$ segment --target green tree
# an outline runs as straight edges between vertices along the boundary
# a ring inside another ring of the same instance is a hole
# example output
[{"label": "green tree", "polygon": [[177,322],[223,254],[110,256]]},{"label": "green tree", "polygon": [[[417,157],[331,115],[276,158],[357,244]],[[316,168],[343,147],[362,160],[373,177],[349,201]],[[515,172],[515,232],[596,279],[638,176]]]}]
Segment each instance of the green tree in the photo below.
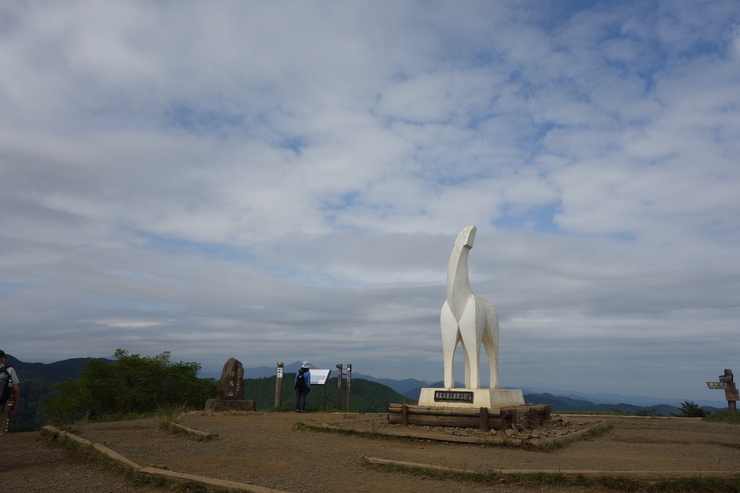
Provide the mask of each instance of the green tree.
[{"label": "green tree", "polygon": [[53,396],[44,403],[43,412],[51,422],[71,422],[84,417],[95,417],[126,414],[140,414],[173,407],[202,408],[206,400],[216,395],[216,382],[212,379],[199,379],[197,375],[201,368],[198,363],[186,362],[172,363],[169,351],[153,357],[142,357],[117,348],[114,361],[109,363],[93,359],[88,359],[78,381],[68,379],[55,385]]},{"label": "green tree", "polygon": [[702,408],[697,404],[691,401],[685,401],[681,403],[680,411],[682,412],[679,414],[674,414],[674,416],[683,417],[697,417],[701,418],[711,415],[710,411]]},{"label": "green tree", "polygon": [[637,416],[648,416],[653,417],[658,416],[658,413],[656,409],[644,409],[638,411],[634,413],[636,417]]},{"label": "green tree", "polygon": [[21,404],[17,413],[12,416],[10,423],[10,431],[29,431],[37,429],[44,425],[45,421],[40,409],[40,401],[43,396],[48,394],[52,389],[52,384],[39,379],[21,379]]}]

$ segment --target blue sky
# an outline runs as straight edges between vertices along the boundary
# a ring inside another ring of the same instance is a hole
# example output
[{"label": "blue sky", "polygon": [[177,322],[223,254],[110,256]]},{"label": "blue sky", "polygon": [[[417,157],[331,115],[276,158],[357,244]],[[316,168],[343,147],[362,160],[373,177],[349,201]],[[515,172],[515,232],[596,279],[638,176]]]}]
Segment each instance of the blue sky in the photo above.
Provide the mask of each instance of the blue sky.
[{"label": "blue sky", "polygon": [[228,357],[236,357],[249,367],[308,359],[321,368],[351,362],[356,372],[391,378],[443,379],[438,315],[445,296],[447,260],[458,232],[469,223],[479,228],[469,267],[474,292],[492,301],[501,318],[500,385],[618,393],[695,400],[722,400],[721,392],[707,390],[705,382],[738,365],[740,295],[740,102],[740,4],[734,1],[514,2],[53,2],[28,1],[0,4],[0,345],[20,360],[50,362],[78,356],[109,356],[119,347],[144,356],[171,350],[174,360],[201,362],[205,373],[217,374]]}]

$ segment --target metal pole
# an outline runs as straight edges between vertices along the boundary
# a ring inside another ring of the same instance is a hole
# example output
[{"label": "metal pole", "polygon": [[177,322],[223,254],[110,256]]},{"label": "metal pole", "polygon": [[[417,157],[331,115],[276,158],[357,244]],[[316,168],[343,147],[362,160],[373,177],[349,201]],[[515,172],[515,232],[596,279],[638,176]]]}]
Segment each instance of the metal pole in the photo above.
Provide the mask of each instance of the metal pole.
[{"label": "metal pole", "polygon": [[347,370],[346,403],[346,410],[351,412],[351,380],[352,364],[347,364]]},{"label": "metal pole", "polygon": [[282,409],[282,384],[284,368],[284,362],[277,362],[277,371],[275,391],[275,403],[274,407],[277,409]]},{"label": "metal pole", "polygon": [[326,401],[327,387],[325,383],[323,386],[322,384],[323,390],[323,398],[322,411],[326,412]]},{"label": "metal pole", "polygon": [[341,364],[336,365],[338,371],[337,388],[337,408],[340,412],[342,408],[342,388],[343,368]]}]

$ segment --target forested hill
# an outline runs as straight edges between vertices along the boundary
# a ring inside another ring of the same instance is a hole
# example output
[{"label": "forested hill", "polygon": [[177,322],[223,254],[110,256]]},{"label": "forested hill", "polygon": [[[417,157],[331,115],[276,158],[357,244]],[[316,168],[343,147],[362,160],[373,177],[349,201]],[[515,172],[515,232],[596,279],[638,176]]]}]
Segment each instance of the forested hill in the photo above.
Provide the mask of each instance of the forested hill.
[{"label": "forested hill", "polygon": [[[359,378],[352,378],[351,385],[350,410],[356,412],[386,412],[388,404],[393,403],[411,402],[408,398],[384,385]],[[328,410],[346,409],[347,403],[347,381],[343,382],[341,407],[338,407],[337,396],[338,398],[337,378],[330,378],[325,386],[312,385],[307,401],[306,410],[320,410],[324,407]],[[244,380],[245,398],[255,400],[255,405],[258,410],[271,409],[275,407],[275,398],[276,376]],[[293,384],[295,377],[295,373],[285,373],[282,382],[282,409],[294,409],[294,393]]]},{"label": "forested hill", "polygon": [[[5,364],[15,367],[21,380],[22,402],[16,421],[37,427],[45,423],[40,415],[39,404],[42,397],[50,395],[52,391],[52,385],[68,379],[77,380],[84,369],[87,358],[75,358],[48,364],[21,362],[8,353]],[[412,402],[418,399],[418,388],[407,392],[403,395],[385,384],[397,385],[398,381],[387,380],[381,383],[372,377],[364,378],[357,376],[352,378],[351,410],[357,412],[386,412],[388,403]],[[540,404],[550,404],[555,412],[584,411],[618,411],[632,414],[663,415],[672,415],[680,410],[676,407],[664,405],[645,406],[637,406],[629,404],[597,404],[576,398],[545,393],[537,394],[525,392],[525,401]],[[260,378],[245,378],[245,397],[256,401],[257,410],[274,409],[275,399],[275,374]],[[330,379],[325,387],[316,386],[309,395],[308,409],[319,410],[326,406],[327,410],[337,410],[337,377]],[[295,373],[286,373],[283,379],[282,394],[282,409],[291,409],[295,406],[292,385]],[[343,385],[341,409],[346,409],[346,380]],[[417,381],[409,380],[400,382],[408,385],[418,385]],[[720,409],[706,407],[710,411],[715,412]]]},{"label": "forested hill", "polygon": [[11,366],[15,369],[20,380],[21,398],[21,404],[17,414],[13,416],[12,429],[22,431],[29,429],[37,429],[47,423],[40,408],[43,399],[53,395],[53,385],[64,381],[68,379],[77,380],[84,369],[87,358],[75,358],[49,364],[41,363],[29,363],[21,362],[10,354],[6,354],[6,365]]},{"label": "forested hill", "polygon": [[[73,358],[48,364],[42,363],[30,363],[22,362],[11,355],[6,354],[6,365],[14,367],[18,375],[21,380],[39,380],[51,383],[59,383],[69,378],[74,380],[78,379],[81,372],[85,366],[85,361],[89,358]],[[111,361],[106,359],[100,358],[99,361]]]}]

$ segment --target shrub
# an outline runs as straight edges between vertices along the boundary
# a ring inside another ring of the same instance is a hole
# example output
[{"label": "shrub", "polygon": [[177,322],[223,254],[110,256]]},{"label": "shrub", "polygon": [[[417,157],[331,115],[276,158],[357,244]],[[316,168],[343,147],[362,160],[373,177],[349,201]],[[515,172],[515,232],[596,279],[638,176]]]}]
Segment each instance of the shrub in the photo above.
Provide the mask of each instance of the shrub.
[{"label": "shrub", "polygon": [[679,414],[674,414],[674,416],[683,417],[697,417],[701,418],[711,415],[710,411],[702,408],[697,404],[691,401],[685,401],[681,403],[680,411],[682,412]]},{"label": "shrub", "polygon": [[78,381],[68,379],[54,386],[54,395],[44,403],[43,412],[51,422],[61,423],[74,421],[84,417],[93,418],[115,415],[140,414],[179,406],[187,408],[203,407],[206,400],[216,395],[214,379],[198,379],[197,374],[200,370],[200,364],[183,362],[171,363],[169,351],[153,357],[142,357],[118,348],[115,353],[115,360],[109,363],[93,359],[88,359]]}]

